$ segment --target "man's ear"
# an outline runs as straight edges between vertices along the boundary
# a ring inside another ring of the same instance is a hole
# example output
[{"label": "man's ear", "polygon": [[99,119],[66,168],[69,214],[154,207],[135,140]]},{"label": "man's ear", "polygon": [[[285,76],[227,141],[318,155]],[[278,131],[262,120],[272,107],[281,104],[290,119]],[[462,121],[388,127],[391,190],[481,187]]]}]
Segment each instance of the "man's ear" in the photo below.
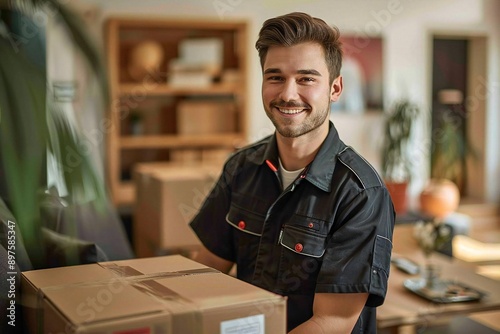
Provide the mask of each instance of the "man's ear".
[{"label": "man's ear", "polygon": [[341,75],[339,75],[333,82],[331,88],[331,101],[334,102],[338,101],[343,89],[343,79]]}]

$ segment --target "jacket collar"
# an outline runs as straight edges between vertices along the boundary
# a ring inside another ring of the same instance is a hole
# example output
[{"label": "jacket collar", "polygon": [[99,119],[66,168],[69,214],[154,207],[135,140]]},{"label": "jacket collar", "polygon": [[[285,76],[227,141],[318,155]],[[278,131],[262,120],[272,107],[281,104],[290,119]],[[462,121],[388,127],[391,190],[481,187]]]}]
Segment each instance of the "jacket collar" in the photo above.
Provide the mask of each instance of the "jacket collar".
[{"label": "jacket collar", "polygon": [[[306,172],[305,179],[322,190],[330,192],[333,175],[338,154],[347,147],[343,142],[342,142],[336,129],[332,122],[330,120],[329,127],[329,132],[326,138],[322,144],[314,160],[306,167],[305,172]],[[278,159],[279,155],[277,146],[276,133],[269,138],[269,142],[259,164],[266,164],[266,160],[267,160],[278,169],[279,163]]]}]

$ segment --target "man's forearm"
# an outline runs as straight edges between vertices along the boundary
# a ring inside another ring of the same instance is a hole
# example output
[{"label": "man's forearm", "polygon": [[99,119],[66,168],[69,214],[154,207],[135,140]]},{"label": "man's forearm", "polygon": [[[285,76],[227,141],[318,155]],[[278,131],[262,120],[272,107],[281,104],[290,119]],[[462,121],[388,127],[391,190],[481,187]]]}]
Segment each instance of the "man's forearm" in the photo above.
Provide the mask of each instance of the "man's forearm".
[{"label": "man's forearm", "polygon": [[325,318],[314,316],[312,318],[305,322],[300,325],[290,332],[288,334],[308,334],[312,333],[323,334],[350,334],[353,328],[353,324],[351,319],[334,318],[332,317]]}]

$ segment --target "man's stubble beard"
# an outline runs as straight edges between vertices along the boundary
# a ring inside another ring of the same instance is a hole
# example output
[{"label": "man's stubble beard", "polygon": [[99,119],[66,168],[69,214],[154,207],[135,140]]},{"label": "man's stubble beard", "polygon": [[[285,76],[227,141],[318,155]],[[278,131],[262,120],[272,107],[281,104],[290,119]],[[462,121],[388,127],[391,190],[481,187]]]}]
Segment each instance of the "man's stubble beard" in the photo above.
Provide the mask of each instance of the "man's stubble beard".
[{"label": "man's stubble beard", "polygon": [[[293,120],[286,120],[281,122],[275,119],[274,115],[271,111],[277,103],[272,102],[264,108],[269,119],[271,120],[277,131],[281,136],[288,138],[296,138],[306,134],[318,128],[323,124],[330,113],[331,100],[328,95],[328,100],[327,107],[321,112],[316,114],[311,117],[306,117],[305,121],[291,129],[288,125],[293,124]],[[290,107],[290,102],[286,104]],[[311,108],[309,110],[305,112],[310,112]]]}]

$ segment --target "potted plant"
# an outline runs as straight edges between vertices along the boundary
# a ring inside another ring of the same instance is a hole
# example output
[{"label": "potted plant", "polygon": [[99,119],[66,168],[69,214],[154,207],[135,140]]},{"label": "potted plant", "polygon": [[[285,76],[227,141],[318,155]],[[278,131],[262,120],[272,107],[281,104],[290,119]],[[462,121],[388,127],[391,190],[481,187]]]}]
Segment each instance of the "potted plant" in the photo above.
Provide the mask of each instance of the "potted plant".
[{"label": "potted plant", "polygon": [[431,177],[437,179],[446,179],[451,181],[457,185],[459,190],[463,191],[465,186],[466,176],[466,159],[470,156],[474,158],[477,154],[471,145],[468,139],[464,120],[467,118],[465,107],[463,104],[463,94],[460,90],[454,89],[445,89],[438,92],[438,101],[441,107],[438,111],[438,115],[434,129],[434,134],[432,142],[431,169]]},{"label": "potted plant", "polygon": [[[81,219],[78,213],[63,222],[67,230],[76,231],[76,219],[98,235],[103,222],[117,225],[115,215],[110,214],[110,203],[104,182],[97,171],[81,130],[68,112],[55,102],[47,75],[44,52],[24,48],[26,44],[42,34],[34,33],[46,28],[36,25],[36,14],[49,13],[57,18],[57,22],[66,28],[73,43],[83,56],[89,70],[98,83],[104,104],[108,104],[107,80],[106,71],[97,48],[92,41],[79,14],[75,13],[66,5],[56,0],[24,0],[12,1],[0,0],[0,200],[6,203],[16,221],[17,235],[16,252],[23,241],[34,269],[47,267],[46,247],[41,237],[48,220],[42,217],[43,202],[51,184],[63,185],[65,200],[69,200],[64,207],[68,217],[76,210],[102,214],[103,219]],[[25,38],[22,32],[29,32],[31,39]]]},{"label": "potted plant", "polygon": [[463,103],[463,92],[457,89],[443,89],[438,92],[438,101],[441,106],[438,110],[433,131],[433,137],[431,149],[431,178],[420,195],[420,210],[424,213],[442,220],[447,215],[455,211],[459,204],[461,193],[465,189],[466,177],[466,160],[469,155],[476,158],[477,154],[469,142],[465,125],[466,113]]},{"label": "potted plant", "polygon": [[410,144],[415,125],[415,121],[418,117],[420,113],[419,107],[408,100],[404,99],[396,102],[386,113],[383,147],[382,150],[382,174],[393,201],[396,213],[401,215],[407,213],[407,188],[412,176],[412,161],[410,155]]}]

